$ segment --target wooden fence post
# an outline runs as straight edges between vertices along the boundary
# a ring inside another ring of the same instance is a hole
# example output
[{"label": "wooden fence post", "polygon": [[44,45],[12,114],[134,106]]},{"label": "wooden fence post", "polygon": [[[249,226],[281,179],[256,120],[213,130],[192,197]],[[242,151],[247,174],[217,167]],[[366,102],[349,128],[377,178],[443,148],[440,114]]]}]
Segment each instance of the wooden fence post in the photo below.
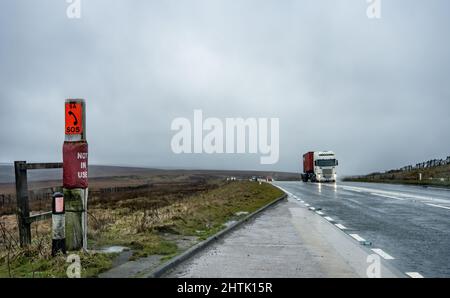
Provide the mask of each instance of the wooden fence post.
[{"label": "wooden fence post", "polygon": [[17,217],[19,229],[20,244],[21,248],[30,244],[31,244],[31,226],[28,220],[30,215],[29,204],[28,192],[27,179],[27,167],[25,161],[15,161],[15,170],[16,192],[17,213]]},{"label": "wooden fence post", "polygon": [[[27,178],[27,170],[44,169],[62,168],[62,163],[28,163],[25,161],[14,161],[15,171],[16,195],[16,210],[19,233],[20,246],[23,247],[27,246],[31,244],[31,223],[47,219],[51,217],[51,212],[46,212],[30,216],[29,197]],[[9,201],[8,206],[12,200],[11,195],[8,195]]]}]

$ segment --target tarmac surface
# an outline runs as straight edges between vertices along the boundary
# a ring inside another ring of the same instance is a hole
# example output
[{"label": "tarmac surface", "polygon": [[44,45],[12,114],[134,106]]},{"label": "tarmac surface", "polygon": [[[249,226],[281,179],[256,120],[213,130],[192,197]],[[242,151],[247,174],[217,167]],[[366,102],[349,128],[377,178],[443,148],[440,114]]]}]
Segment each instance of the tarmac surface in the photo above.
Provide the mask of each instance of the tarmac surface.
[{"label": "tarmac surface", "polygon": [[323,216],[330,217],[337,223],[346,228],[344,232],[348,234],[355,234],[372,244],[371,248],[381,249],[384,256],[390,256],[389,261],[394,266],[403,272],[409,272],[412,277],[450,277],[450,190],[431,187],[397,185],[389,184],[359,183],[316,184],[297,182],[275,182],[280,186],[314,208],[320,208]]},{"label": "tarmac surface", "polygon": [[[396,269],[385,259],[373,251],[365,243],[350,236],[333,223],[314,210],[310,210],[304,201],[292,194],[288,198],[265,211],[255,218],[195,255],[166,274],[164,277],[184,277],[205,278],[209,277],[228,278],[240,278],[317,277],[407,277]],[[295,190],[300,185],[300,190],[304,187],[314,192],[316,185],[303,185],[299,182],[286,183],[276,182],[289,191],[300,192]]]}]

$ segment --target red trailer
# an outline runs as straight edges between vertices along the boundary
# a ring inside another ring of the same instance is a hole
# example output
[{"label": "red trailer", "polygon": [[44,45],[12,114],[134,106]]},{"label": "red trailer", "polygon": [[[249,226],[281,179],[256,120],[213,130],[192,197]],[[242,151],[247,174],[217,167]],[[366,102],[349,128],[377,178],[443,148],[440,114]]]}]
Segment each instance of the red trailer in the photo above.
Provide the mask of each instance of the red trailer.
[{"label": "red trailer", "polygon": [[303,156],[303,173],[314,173],[314,152],[309,152],[305,154]]}]

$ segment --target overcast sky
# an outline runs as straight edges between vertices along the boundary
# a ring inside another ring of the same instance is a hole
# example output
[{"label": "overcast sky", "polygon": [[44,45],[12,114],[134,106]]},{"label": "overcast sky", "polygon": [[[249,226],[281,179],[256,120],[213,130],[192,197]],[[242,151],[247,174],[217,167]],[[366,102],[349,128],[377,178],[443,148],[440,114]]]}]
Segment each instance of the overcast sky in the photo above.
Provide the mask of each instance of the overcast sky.
[{"label": "overcast sky", "polygon": [[[334,150],[340,162],[339,174],[355,174],[393,168],[429,159],[450,156],[450,38],[450,2],[446,0],[382,0],[381,19],[369,19],[366,14],[367,4],[365,0],[219,1],[81,0],[81,19],[69,19],[66,15],[67,2],[63,0],[2,0],[0,4],[0,163],[17,160],[40,161],[59,161],[64,137],[64,99],[69,98],[85,98],[87,102],[87,134],[90,147],[90,163],[159,167],[236,169],[267,169],[299,171],[301,154],[310,150]],[[259,155],[173,154],[169,143],[175,132],[169,129],[174,117],[193,118],[193,109],[202,109],[205,117],[276,117],[280,119],[280,159],[276,165],[260,166]]]}]

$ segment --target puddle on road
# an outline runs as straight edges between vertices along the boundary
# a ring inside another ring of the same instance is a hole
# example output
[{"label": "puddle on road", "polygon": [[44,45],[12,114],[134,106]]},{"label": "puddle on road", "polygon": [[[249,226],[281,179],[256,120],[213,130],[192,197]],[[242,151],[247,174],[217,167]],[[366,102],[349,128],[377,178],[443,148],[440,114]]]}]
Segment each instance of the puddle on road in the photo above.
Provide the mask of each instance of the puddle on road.
[{"label": "puddle on road", "polygon": [[113,253],[118,254],[114,259],[112,264],[112,268],[119,266],[129,261],[130,257],[132,256],[133,252],[130,248],[122,246],[106,246],[108,247],[103,247],[95,251],[98,253],[102,253],[109,254]]},{"label": "puddle on road", "polygon": [[231,226],[236,223],[237,223],[237,220],[231,220],[227,222],[223,225],[227,228]]},{"label": "puddle on road", "polygon": [[129,251],[131,250],[127,247],[121,246],[108,246],[110,247],[105,247],[100,249],[98,252],[105,253],[121,253],[125,251]]}]

